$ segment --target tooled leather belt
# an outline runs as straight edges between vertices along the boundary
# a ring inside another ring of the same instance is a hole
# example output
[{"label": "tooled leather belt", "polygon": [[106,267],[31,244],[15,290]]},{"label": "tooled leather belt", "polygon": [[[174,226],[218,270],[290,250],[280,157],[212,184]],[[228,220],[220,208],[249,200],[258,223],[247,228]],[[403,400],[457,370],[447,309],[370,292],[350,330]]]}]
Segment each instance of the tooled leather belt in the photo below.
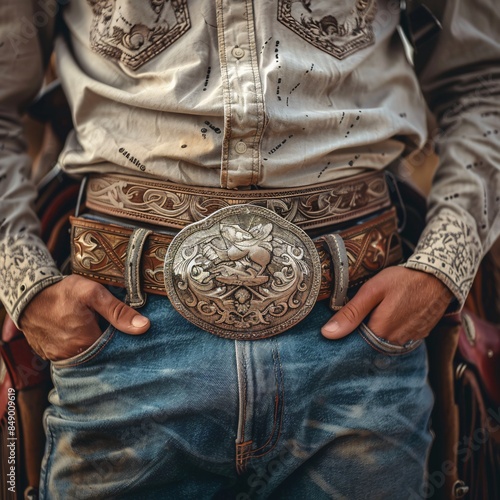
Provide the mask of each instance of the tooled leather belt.
[{"label": "tooled leather belt", "polygon": [[266,207],[297,226],[307,231],[323,227],[360,219],[377,211],[392,206],[384,171],[376,171],[305,187],[281,189],[265,189],[233,190],[193,186],[185,186],[164,181],[124,175],[92,175],[88,178],[86,193],[86,207],[100,213],[174,229],[181,229],[194,222],[200,221],[220,208],[243,204],[250,204]]},{"label": "tooled leather belt", "polygon": [[[143,291],[168,296],[173,306],[191,322],[216,335],[234,339],[258,339],[281,333],[300,321],[309,313],[316,301],[329,298],[332,308],[337,309],[345,303],[348,290],[352,291],[382,268],[399,263],[402,253],[395,208],[379,211],[390,204],[387,187],[380,173],[371,173],[341,182],[326,183],[310,188],[271,191],[277,198],[263,197],[261,191],[232,192],[199,188],[189,189],[161,182],[131,178],[113,180],[112,176],[91,177],[87,192],[87,206],[101,212],[172,228],[184,228],[174,236],[148,226],[134,229],[80,217],[72,217],[72,271],[105,284],[126,287],[131,306],[140,307],[145,301]],[[369,213],[373,216],[339,231],[339,222],[356,219]],[[312,239],[300,227],[309,229],[309,234],[326,233]]]}]

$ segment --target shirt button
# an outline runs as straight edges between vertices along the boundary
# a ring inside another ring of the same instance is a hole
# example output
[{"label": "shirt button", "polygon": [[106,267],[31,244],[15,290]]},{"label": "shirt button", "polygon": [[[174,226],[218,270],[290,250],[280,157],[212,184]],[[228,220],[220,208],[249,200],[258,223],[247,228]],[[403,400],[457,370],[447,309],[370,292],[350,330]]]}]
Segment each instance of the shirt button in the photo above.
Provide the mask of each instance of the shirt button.
[{"label": "shirt button", "polygon": [[235,146],[235,149],[237,153],[242,154],[246,152],[247,150],[247,145],[243,142],[239,141],[241,142],[237,142]]},{"label": "shirt button", "polygon": [[245,51],[241,48],[240,47],[236,47],[232,49],[232,54],[236,59],[240,59],[245,55]]}]

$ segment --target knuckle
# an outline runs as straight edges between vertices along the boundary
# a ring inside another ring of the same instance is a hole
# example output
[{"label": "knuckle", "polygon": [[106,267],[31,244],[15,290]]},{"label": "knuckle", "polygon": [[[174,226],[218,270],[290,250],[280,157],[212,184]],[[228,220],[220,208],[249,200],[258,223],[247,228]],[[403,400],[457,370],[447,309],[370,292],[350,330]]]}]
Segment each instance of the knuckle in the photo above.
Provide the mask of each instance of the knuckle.
[{"label": "knuckle", "polygon": [[86,281],[80,284],[82,292],[83,297],[89,301],[91,300],[99,302],[104,300],[106,293],[106,289],[100,283],[94,282],[90,280],[86,280]]},{"label": "knuckle", "polygon": [[357,293],[358,296],[361,295],[366,298],[367,297],[377,297],[381,296],[384,292],[385,288],[381,282],[374,280],[379,276],[378,274],[373,277],[365,282],[360,288]]},{"label": "knuckle", "polygon": [[73,284],[73,285],[78,292],[83,296],[88,296],[93,293],[95,283],[89,280],[87,281],[78,281]]}]

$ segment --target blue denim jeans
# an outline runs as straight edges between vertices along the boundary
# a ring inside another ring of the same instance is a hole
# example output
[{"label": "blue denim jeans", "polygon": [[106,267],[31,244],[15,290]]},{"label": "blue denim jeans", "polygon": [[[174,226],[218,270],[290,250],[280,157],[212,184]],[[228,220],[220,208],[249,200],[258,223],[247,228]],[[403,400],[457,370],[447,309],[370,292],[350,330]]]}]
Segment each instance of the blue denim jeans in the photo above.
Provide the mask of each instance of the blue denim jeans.
[{"label": "blue denim jeans", "polygon": [[427,382],[427,362],[424,344],[408,352],[389,349],[364,327],[337,342],[322,338],[319,327],[332,315],[325,303],[318,303],[308,317],[292,329],[273,338],[254,341],[233,341],[216,337],[188,323],[171,306],[166,298],[151,295],[141,312],[151,319],[151,329],[143,336],[130,336],[109,327],[93,346],[76,357],[52,364],[53,388],[45,418],[47,445],[42,471],[41,498],[46,499],[231,499],[271,498],[288,499],[389,499],[420,498],[425,479],[427,454],[432,440],[428,426],[433,397]]}]

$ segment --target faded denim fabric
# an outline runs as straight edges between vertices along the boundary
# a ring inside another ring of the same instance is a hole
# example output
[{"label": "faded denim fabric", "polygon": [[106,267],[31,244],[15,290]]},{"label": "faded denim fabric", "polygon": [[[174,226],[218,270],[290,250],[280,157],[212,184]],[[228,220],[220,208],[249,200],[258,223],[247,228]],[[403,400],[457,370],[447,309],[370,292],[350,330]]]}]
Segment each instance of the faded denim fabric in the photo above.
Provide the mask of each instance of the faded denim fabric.
[{"label": "faded denim fabric", "polygon": [[332,315],[325,302],[317,304],[311,314],[293,329],[270,339],[254,341],[231,341],[206,333],[184,320],[162,296],[150,296],[141,312],[150,318],[152,327],[144,336],[129,336],[109,327],[90,349],[68,360],[52,364],[54,387],[45,419],[48,438],[41,483],[41,499],[203,499],[207,498],[245,500],[254,498],[313,499],[391,499],[418,498],[425,482],[426,460],[432,438],[428,426],[433,397],[426,379],[427,363],[424,344],[407,353],[392,355],[377,351],[363,338],[361,329],[336,342],[321,337],[320,326]]}]

